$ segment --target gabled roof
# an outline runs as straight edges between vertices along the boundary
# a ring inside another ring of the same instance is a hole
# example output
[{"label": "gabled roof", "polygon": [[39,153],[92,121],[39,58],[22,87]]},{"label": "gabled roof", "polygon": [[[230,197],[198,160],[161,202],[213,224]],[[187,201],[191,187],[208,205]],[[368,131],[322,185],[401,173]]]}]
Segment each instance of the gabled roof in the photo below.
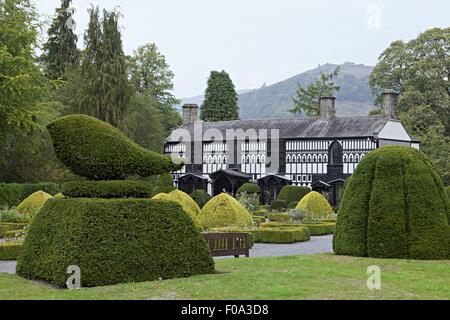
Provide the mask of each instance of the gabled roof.
[{"label": "gabled roof", "polygon": [[212,177],[222,174],[229,175],[227,176],[232,176],[238,178],[246,179],[250,179],[254,176],[253,175],[244,173],[237,170],[228,169],[224,170],[220,170],[215,172],[209,175]]},{"label": "gabled roof", "polygon": [[[207,130],[216,130],[220,131],[225,139],[227,130],[244,130],[253,129],[257,131],[264,129],[268,130],[268,134],[270,138],[270,130],[274,129],[278,129],[280,139],[313,138],[342,138],[365,137],[375,137],[386,125],[390,120],[383,116],[368,116],[366,117],[338,117],[328,120],[324,120],[319,117],[312,117],[292,119],[276,119],[254,120],[245,120],[218,122],[211,123],[207,122],[197,122],[197,126],[201,125],[204,134]],[[179,142],[180,131],[176,130],[167,140],[169,142]],[[193,125],[180,127],[180,129],[187,129],[193,137]]]}]

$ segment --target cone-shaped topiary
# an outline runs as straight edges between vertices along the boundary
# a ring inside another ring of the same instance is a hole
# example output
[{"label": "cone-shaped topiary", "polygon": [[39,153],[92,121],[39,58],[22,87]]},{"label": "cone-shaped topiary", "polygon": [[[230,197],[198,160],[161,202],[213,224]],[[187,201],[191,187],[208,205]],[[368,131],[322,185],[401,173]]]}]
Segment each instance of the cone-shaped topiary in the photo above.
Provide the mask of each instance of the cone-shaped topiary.
[{"label": "cone-shaped topiary", "polygon": [[253,221],[249,212],[235,199],[227,194],[224,193],[211,199],[204,207],[199,217],[201,226],[206,229],[226,227],[253,227]]},{"label": "cone-shaped topiary", "polygon": [[42,191],[37,191],[28,197],[20,203],[16,209],[19,213],[33,216],[34,215],[42,208],[49,199],[53,199],[51,195]]},{"label": "cone-shaped topiary", "polygon": [[278,200],[283,200],[287,202],[289,204],[294,203],[298,204],[305,196],[311,192],[311,189],[307,187],[303,187],[291,185],[290,185],[283,187],[278,197]]},{"label": "cone-shaped topiary", "polygon": [[197,189],[199,190],[194,190],[190,195],[200,208],[203,208],[211,199],[211,197],[205,190],[201,189]]},{"label": "cone-shaped topiary", "polygon": [[336,233],[334,240],[335,254],[379,258],[431,259],[443,259],[450,258],[450,229],[449,225],[450,211],[450,204],[442,182],[430,160],[421,152],[415,149],[407,147],[386,147],[371,152],[359,165],[354,174],[347,183],[339,211]]},{"label": "cone-shaped topiary", "polygon": [[325,219],[329,216],[333,214],[333,209],[324,196],[317,192],[311,192],[304,196],[298,205],[296,209],[304,210],[308,217],[316,220]]},{"label": "cone-shaped topiary", "polygon": [[186,214],[188,214],[193,221],[196,226],[200,227],[199,221],[198,217],[201,212],[201,210],[196,203],[190,196],[183,192],[178,190],[175,190],[168,194],[162,193],[157,195],[152,198],[154,200],[163,200],[176,202],[178,204],[182,207]]},{"label": "cone-shaped topiary", "polygon": [[52,138],[55,152],[58,158],[75,174],[94,180],[120,180],[127,176],[138,175],[144,177],[172,172],[180,169],[181,165],[174,164],[170,158],[145,149],[130,140],[124,133],[107,123],[85,115],[71,115],[59,119],[48,125],[48,130]]}]

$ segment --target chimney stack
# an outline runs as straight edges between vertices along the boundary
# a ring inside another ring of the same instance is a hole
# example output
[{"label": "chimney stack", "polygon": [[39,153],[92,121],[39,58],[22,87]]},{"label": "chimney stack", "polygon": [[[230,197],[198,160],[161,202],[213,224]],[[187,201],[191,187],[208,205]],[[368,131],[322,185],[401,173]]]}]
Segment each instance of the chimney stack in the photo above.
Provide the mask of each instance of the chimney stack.
[{"label": "chimney stack", "polygon": [[320,109],[320,117],[324,120],[329,120],[335,117],[336,115],[336,109],[335,104],[336,98],[332,96],[325,96],[327,97],[322,97],[319,99]]},{"label": "chimney stack", "polygon": [[384,115],[390,118],[391,119],[397,119],[397,108],[398,94],[393,90],[385,90],[382,94],[382,108]]},{"label": "chimney stack", "polygon": [[194,104],[186,104],[182,106],[183,110],[183,125],[193,125],[198,119],[198,109],[199,109],[198,105]]}]

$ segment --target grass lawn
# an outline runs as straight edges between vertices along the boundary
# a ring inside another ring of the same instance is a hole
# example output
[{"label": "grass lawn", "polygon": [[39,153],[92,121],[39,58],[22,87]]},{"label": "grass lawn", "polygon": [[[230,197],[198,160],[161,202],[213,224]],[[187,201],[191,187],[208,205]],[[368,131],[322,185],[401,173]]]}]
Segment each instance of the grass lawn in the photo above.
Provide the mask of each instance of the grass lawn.
[{"label": "grass lawn", "polygon": [[[52,289],[47,286],[6,274],[0,274],[0,299],[223,299],[227,300],[254,299],[450,299],[450,261],[436,261],[432,262],[370,259],[345,257],[329,255],[314,255],[312,256],[218,260],[216,268],[219,274],[197,276],[190,278],[93,288],[72,291]],[[382,271],[382,291],[369,291],[366,286],[367,277],[366,268],[372,265],[379,265]]]}]

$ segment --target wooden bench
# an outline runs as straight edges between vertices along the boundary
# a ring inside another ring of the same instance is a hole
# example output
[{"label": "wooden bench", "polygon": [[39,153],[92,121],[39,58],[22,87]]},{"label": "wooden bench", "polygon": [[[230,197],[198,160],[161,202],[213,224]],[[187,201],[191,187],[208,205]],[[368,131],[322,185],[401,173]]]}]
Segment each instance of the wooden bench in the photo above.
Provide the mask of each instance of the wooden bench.
[{"label": "wooden bench", "polygon": [[204,233],[203,236],[207,242],[209,246],[211,253],[213,257],[218,257],[233,256],[238,259],[242,254],[243,255],[248,258],[250,255],[251,244],[250,243],[250,235],[247,233]]}]

